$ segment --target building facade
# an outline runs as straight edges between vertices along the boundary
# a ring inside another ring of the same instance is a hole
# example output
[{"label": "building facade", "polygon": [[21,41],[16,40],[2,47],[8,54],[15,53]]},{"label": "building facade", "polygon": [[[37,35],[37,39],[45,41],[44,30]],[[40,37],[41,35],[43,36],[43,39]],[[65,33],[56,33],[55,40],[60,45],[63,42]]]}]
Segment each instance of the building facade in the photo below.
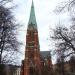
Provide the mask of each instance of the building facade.
[{"label": "building facade", "polygon": [[30,16],[28,24],[27,32],[26,37],[26,41],[25,54],[25,58],[22,62],[21,73],[21,75],[42,75],[43,73],[43,68],[46,68],[43,66],[47,65],[49,69],[48,70],[49,72],[52,66],[51,58],[50,53],[51,52],[44,51],[46,52],[42,51],[44,52],[40,52],[40,48],[38,34],[38,30],[36,20],[34,9],[34,5],[32,0],[31,13],[30,11]]},{"label": "building facade", "polygon": [[20,75],[21,71],[21,66],[14,65],[10,64],[0,64],[0,75]]}]

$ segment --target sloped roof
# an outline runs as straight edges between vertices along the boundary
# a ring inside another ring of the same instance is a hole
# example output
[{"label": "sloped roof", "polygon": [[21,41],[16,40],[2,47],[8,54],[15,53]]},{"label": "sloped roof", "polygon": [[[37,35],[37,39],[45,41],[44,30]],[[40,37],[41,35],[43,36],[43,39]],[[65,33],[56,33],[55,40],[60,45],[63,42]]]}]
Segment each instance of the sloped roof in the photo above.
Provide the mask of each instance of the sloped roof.
[{"label": "sloped roof", "polygon": [[46,58],[51,57],[51,55],[50,51],[40,51],[41,58],[45,59]]},{"label": "sloped roof", "polygon": [[32,4],[30,14],[30,16],[28,24],[28,28],[33,27],[36,29],[37,29],[37,25],[36,20],[34,8],[33,0],[32,0]]}]

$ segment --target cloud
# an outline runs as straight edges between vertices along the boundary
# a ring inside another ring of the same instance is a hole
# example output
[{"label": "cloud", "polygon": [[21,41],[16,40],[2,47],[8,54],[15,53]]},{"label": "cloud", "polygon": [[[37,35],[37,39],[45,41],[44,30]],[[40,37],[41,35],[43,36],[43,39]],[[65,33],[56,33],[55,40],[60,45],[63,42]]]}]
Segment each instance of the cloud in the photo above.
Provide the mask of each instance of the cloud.
[{"label": "cloud", "polygon": [[[51,45],[49,47],[49,42],[51,42],[46,39],[49,38],[49,28],[54,28],[56,23],[60,22],[59,21],[59,17],[62,21],[67,22],[68,17],[65,13],[64,16],[66,17],[60,18],[62,17],[61,13],[60,15],[56,15],[53,11],[56,7],[58,4],[59,3],[64,0],[33,0],[34,1],[35,11],[38,28],[39,34],[40,48],[40,50],[49,50],[49,48],[52,48]],[[16,5],[17,5],[19,6],[15,8],[13,12],[16,18],[17,22],[21,23],[22,25],[23,23],[23,27],[21,27],[21,28],[22,32],[21,30],[18,37],[20,41],[21,40],[25,45],[26,37],[26,31],[29,19],[30,12],[32,0],[17,0],[13,0],[13,4]],[[22,46],[21,49],[23,52],[24,54],[25,50],[25,46]]]}]

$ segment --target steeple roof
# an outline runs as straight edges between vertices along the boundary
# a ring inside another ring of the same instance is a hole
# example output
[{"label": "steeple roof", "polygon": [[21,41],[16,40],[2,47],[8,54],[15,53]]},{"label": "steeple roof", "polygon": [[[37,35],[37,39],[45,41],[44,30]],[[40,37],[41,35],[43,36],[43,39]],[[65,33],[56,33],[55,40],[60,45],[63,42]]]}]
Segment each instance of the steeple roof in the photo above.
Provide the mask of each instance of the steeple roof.
[{"label": "steeple roof", "polygon": [[49,51],[40,51],[41,58],[45,59],[46,58],[51,57],[51,52]]},{"label": "steeple roof", "polygon": [[35,16],[34,5],[33,0],[32,0],[32,4],[30,14],[29,22],[28,23],[28,27],[35,27],[33,28],[37,29],[36,17]]}]

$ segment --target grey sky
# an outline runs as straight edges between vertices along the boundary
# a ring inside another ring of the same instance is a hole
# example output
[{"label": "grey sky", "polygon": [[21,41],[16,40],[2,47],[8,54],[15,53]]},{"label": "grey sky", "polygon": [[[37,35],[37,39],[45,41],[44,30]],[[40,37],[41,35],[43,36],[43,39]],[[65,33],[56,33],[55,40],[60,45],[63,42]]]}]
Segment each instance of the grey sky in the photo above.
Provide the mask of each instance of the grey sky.
[{"label": "grey sky", "polygon": [[[61,4],[59,3],[66,0],[33,0],[34,4],[36,19],[38,27],[39,39],[40,44],[40,48],[41,52],[43,50],[48,50],[53,48],[52,43],[53,42],[51,42],[48,40],[47,40],[49,37],[49,28],[54,28],[55,26],[59,21],[60,18],[60,22],[68,23],[67,22],[67,20],[66,20],[68,17],[67,13],[64,13],[63,16],[61,14],[57,15],[52,11],[56,8],[56,6],[59,4]],[[26,32],[27,26],[29,19],[30,12],[32,0],[13,0],[13,3],[11,4],[7,4],[10,5],[17,5],[16,9],[13,10],[15,11],[13,11],[17,21],[18,22],[24,26],[18,29],[21,31],[19,31],[19,35],[18,39],[24,43],[25,45],[26,37],[25,39],[26,35]],[[22,46],[21,48],[21,52],[22,50],[24,54],[25,50],[25,46]]]}]

